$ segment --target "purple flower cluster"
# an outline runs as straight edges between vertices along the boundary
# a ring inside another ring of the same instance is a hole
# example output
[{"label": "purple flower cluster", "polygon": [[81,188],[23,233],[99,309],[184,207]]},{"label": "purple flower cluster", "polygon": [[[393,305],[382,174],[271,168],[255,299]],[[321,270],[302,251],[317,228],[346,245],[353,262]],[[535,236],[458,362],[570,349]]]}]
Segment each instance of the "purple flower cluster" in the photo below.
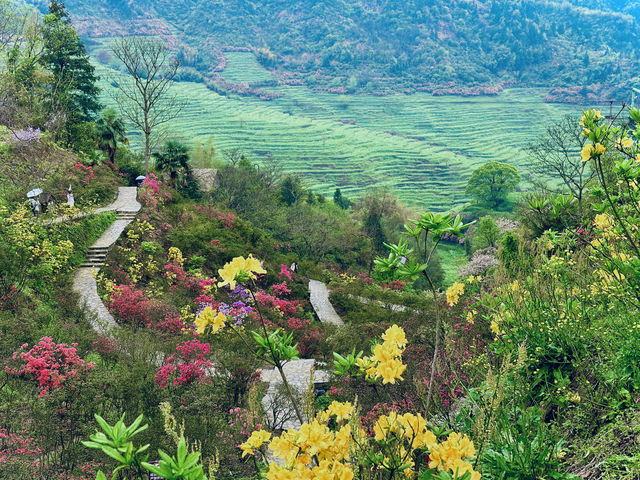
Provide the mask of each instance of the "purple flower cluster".
[{"label": "purple flower cluster", "polygon": [[233,298],[237,298],[243,301],[246,301],[250,299],[250,292],[239,284],[237,284],[234,290],[230,292],[230,296]]},{"label": "purple flower cluster", "polygon": [[200,314],[205,308],[210,307],[225,315],[229,319],[233,321],[234,325],[238,326],[242,325],[243,321],[253,310],[253,308],[242,301],[237,301],[230,305],[223,302],[217,305],[208,303],[202,303],[196,313],[196,316]]},{"label": "purple flower cluster", "polygon": [[28,129],[22,129],[14,132],[14,136],[17,140],[22,142],[29,143],[39,140],[41,133],[40,129],[38,128],[35,129],[31,127],[26,128]]},{"label": "purple flower cluster", "polygon": [[66,121],[66,115],[59,111],[50,118],[50,119],[45,122],[44,127],[49,131],[57,131],[63,126]]},{"label": "purple flower cluster", "polygon": [[253,308],[240,301],[236,301],[231,306],[225,303],[221,303],[218,309],[218,311],[233,319],[234,325],[238,326],[242,324],[247,315],[252,312]]}]

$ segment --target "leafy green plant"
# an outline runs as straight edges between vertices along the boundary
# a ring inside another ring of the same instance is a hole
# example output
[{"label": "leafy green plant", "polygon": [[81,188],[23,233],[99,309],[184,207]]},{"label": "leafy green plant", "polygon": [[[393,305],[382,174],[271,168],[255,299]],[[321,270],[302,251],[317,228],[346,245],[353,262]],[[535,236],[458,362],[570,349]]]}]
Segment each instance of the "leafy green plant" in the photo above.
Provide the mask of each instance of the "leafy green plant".
[{"label": "leafy green plant", "polygon": [[144,461],[142,464],[147,470],[159,476],[168,480],[206,480],[202,466],[199,462],[200,458],[200,452],[196,452],[188,453],[185,438],[181,437],[178,444],[176,456],[171,457],[159,448],[158,453],[161,458],[157,467]]},{"label": "leafy green plant", "polygon": [[[176,456],[172,457],[159,448],[158,453],[161,459],[157,466],[147,462],[149,454],[144,453],[148,450],[149,444],[136,448],[131,440],[135,435],[147,429],[149,424],[141,425],[144,415],[139,415],[129,427],[124,423],[125,413],[120,418],[112,427],[98,414],[93,415],[103,431],[97,432],[90,436],[90,441],[81,442],[87,447],[100,450],[105,454],[119,463],[113,472],[111,480],[115,480],[121,471],[130,475],[134,475],[136,479],[142,480],[147,478],[146,471],[154,473],[162,478],[169,480],[207,480],[200,462],[200,452],[187,453],[186,439],[182,435],[178,442]],[[106,474],[99,470],[95,480],[107,480]]]},{"label": "leafy green plant", "polygon": [[555,437],[545,424],[541,409],[534,407],[526,410],[517,409],[512,417],[503,411],[501,416],[497,420],[496,438],[487,447],[482,458],[484,473],[494,480],[536,480],[544,478],[558,480],[577,480],[579,477],[561,471],[561,459],[564,454],[562,450],[563,442]]},{"label": "leafy green plant", "polygon": [[[148,456],[143,454],[149,448],[149,443],[139,448],[135,448],[131,439],[132,437],[148,428],[148,424],[141,426],[143,415],[138,416],[131,425],[126,426],[124,422],[125,415],[124,412],[119,421],[111,426],[98,414],[93,415],[103,431],[97,432],[90,436],[90,441],[86,441],[82,442],[86,447],[100,450],[105,454],[121,464],[113,472],[112,480],[116,478],[117,474],[120,470],[128,470],[135,473],[141,479],[144,471],[142,463],[147,460]],[[104,478],[104,474],[100,477],[101,471],[97,478]]]}]

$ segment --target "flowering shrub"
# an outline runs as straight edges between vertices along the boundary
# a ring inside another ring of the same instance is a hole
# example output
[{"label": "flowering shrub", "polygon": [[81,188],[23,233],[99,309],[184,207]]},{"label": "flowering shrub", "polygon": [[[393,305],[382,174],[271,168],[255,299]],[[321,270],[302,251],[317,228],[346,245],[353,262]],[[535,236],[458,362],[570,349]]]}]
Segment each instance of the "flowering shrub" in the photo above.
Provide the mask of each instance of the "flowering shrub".
[{"label": "flowering shrub", "polygon": [[164,365],[160,368],[155,376],[155,380],[160,388],[167,388],[169,384],[176,386],[187,385],[195,381],[202,381],[205,377],[208,369],[214,366],[204,357],[210,353],[210,343],[202,343],[196,338],[191,340],[183,342],[175,347],[178,354],[174,354],[167,358]]},{"label": "flowering shrub", "polygon": [[[263,451],[266,443],[277,461],[269,461],[266,480],[279,480],[301,478],[353,479],[356,472],[362,473],[366,472],[374,478],[381,474],[386,478],[415,478],[417,452],[428,452],[429,464],[424,466],[430,473],[444,479],[467,478],[471,480],[480,480],[481,474],[473,470],[471,462],[476,453],[473,443],[467,436],[453,432],[441,443],[435,433],[427,428],[426,420],[419,414],[407,413],[400,415],[393,411],[378,418],[373,426],[373,438],[362,429],[351,403],[333,402],[326,411],[318,413],[313,419],[302,424],[298,430],[291,429],[273,438],[270,433],[262,430],[255,430],[246,442],[240,445],[244,456],[258,454],[266,461],[266,456]],[[356,466],[352,461],[352,457],[359,460]]]},{"label": "flowering shrub", "polygon": [[93,167],[89,166],[85,166],[83,163],[79,162],[72,167],[72,177],[78,177],[80,181],[81,181],[83,185],[87,185],[94,177]]},{"label": "flowering shrub", "polygon": [[53,279],[67,264],[74,250],[74,246],[72,242],[49,232],[41,224],[32,221],[33,215],[23,204],[14,210],[0,204],[0,265],[0,294],[7,302],[23,289],[28,279],[38,282],[43,282]]},{"label": "flowering shrub", "polygon": [[29,344],[24,344],[19,351],[13,354],[13,360],[21,360],[24,364],[19,368],[5,367],[6,372],[10,374],[28,377],[33,377],[37,380],[40,390],[40,397],[43,397],[54,389],[61,388],[68,385],[72,385],[73,381],[81,375],[86,373],[95,366],[95,363],[85,361],[77,355],[75,343],[70,346],[63,344],[56,344],[51,337],[43,337],[38,344],[25,351]]},{"label": "flowering shrub", "polygon": [[120,319],[131,325],[148,326],[150,321],[147,311],[147,305],[148,301],[141,290],[135,290],[135,287],[131,285],[116,285],[111,294],[109,309]]},{"label": "flowering shrub", "polygon": [[15,476],[12,478],[19,478],[22,474],[22,478],[35,477],[37,474],[36,470],[38,466],[37,458],[42,452],[40,448],[35,444],[35,439],[30,437],[25,436],[26,431],[16,432],[9,433],[6,429],[0,427],[0,472],[10,472]]},{"label": "flowering shrub", "polygon": [[357,360],[356,364],[368,380],[373,381],[382,378],[384,384],[390,383],[393,384],[398,380],[403,380],[402,375],[406,368],[406,365],[402,363],[401,356],[407,344],[405,333],[402,328],[392,324],[385,332],[382,336],[383,342],[372,346],[372,356],[366,356]]},{"label": "flowering shrub", "polygon": [[280,270],[280,277],[285,277],[287,280],[291,281],[293,272],[286,265],[282,264],[281,263]]},{"label": "flowering shrub", "polygon": [[280,284],[275,284],[271,287],[276,295],[280,295],[289,294],[291,293],[291,291],[287,286],[286,281],[284,281]]},{"label": "flowering shrub", "polygon": [[151,209],[156,209],[159,204],[163,204],[172,199],[171,194],[162,186],[162,182],[151,172],[148,177],[146,177],[138,191],[138,199],[142,204],[142,205]]},{"label": "flowering shrub", "polygon": [[287,316],[294,316],[300,312],[298,310],[301,306],[301,302],[297,300],[283,300],[271,295],[264,293],[258,293],[257,298],[258,304],[262,307],[270,309],[276,309]]},{"label": "flowering shrub", "polygon": [[484,249],[478,250],[473,254],[469,262],[461,268],[459,274],[462,278],[471,275],[481,275],[491,268],[500,264],[496,257],[497,249],[490,247]]},{"label": "flowering shrub", "polygon": [[170,305],[160,300],[146,298],[144,294],[141,290],[136,290],[134,286],[130,285],[118,285],[113,287],[110,297],[109,310],[120,320],[132,326],[151,328],[167,333],[177,333],[181,331],[184,325],[180,315],[174,311]]}]

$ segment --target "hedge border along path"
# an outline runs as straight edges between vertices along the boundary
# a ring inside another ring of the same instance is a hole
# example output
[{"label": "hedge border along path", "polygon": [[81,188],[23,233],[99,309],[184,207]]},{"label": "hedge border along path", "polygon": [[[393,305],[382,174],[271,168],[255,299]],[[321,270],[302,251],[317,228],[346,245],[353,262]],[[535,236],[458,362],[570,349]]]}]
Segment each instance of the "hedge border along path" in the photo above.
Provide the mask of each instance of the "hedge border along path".
[{"label": "hedge border along path", "polygon": [[[98,295],[95,275],[100,267],[92,266],[81,266],[74,276],[72,291],[79,295],[79,305],[86,312],[88,320],[94,330],[98,333],[104,335],[117,326],[115,321]],[[112,224],[94,244],[91,248],[106,251],[115,243],[128,224],[134,220],[137,213],[141,208],[141,204],[137,200],[137,187],[119,187],[117,199],[111,204],[95,210],[96,213],[111,211],[117,211],[117,218]]]}]

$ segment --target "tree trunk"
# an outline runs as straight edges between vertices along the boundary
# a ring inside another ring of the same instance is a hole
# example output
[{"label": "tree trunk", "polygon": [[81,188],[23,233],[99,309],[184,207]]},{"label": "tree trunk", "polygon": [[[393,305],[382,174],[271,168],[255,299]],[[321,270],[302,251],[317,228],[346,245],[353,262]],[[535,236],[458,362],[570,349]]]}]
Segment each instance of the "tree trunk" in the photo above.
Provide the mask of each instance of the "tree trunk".
[{"label": "tree trunk", "polygon": [[149,169],[150,149],[150,132],[146,131],[145,132],[145,176],[148,177],[149,175]]}]

